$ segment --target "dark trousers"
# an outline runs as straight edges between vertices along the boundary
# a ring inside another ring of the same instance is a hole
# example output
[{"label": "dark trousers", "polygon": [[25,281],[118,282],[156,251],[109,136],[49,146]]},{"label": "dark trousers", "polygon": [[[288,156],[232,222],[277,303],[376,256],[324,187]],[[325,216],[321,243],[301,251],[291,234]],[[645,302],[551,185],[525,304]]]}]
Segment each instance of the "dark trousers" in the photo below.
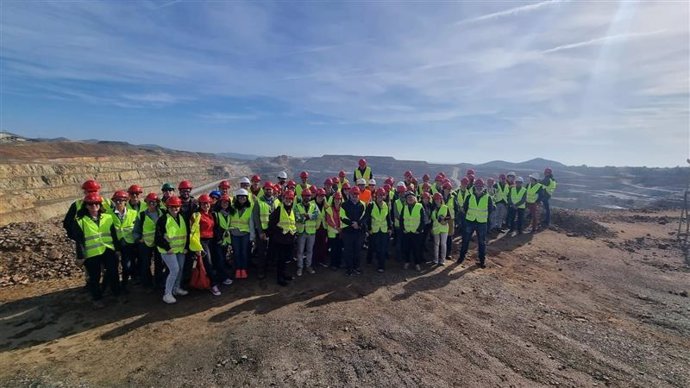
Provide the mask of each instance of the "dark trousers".
[{"label": "dark trousers", "polygon": [[224,281],[227,279],[232,278],[228,266],[227,259],[227,255],[228,245],[224,245],[219,243],[213,243],[212,246],[213,254],[212,259],[214,267],[217,272],[219,277],[219,281]]},{"label": "dark trousers", "polygon": [[137,244],[122,243],[121,245],[120,256],[122,272],[122,288],[126,287],[129,279],[133,279],[135,277],[137,269],[135,266],[135,258],[137,254]]},{"label": "dark trousers", "polygon": [[181,288],[185,289],[189,288],[189,284],[191,277],[193,266],[196,260],[196,252],[188,251],[185,257],[185,261],[182,269]]},{"label": "dark trousers", "polygon": [[369,251],[376,256],[378,269],[385,269],[385,264],[388,254],[389,236],[387,232],[378,232],[370,235],[370,242]]},{"label": "dark trousers", "polygon": [[341,234],[343,245],[343,255],[345,262],[346,269],[349,271],[360,268],[360,263],[359,254],[362,246],[363,240],[363,233],[359,232],[348,232]]},{"label": "dark trousers", "polygon": [[542,224],[544,227],[548,227],[550,224],[551,213],[550,212],[550,206],[549,202],[550,198],[545,196],[542,200],[543,207],[544,209],[544,213],[543,217]]},{"label": "dark trousers", "polygon": [[[138,264],[139,276],[143,286],[146,287],[164,287],[165,282],[164,267],[161,256],[156,247],[149,247],[143,243],[139,243],[138,250],[139,261]],[[151,269],[151,264],[153,260],[154,266],[154,271],[152,276]]]},{"label": "dark trousers", "polygon": [[480,223],[472,221],[466,221],[465,226],[460,255],[460,259],[464,259],[469,248],[469,244],[473,234],[476,230],[478,247],[478,254],[481,265],[485,263],[486,239],[488,224],[486,223]]},{"label": "dark trousers", "polygon": [[343,247],[343,242],[339,233],[333,238],[328,238],[328,245],[330,249],[330,266],[335,268],[339,268],[341,264],[342,253]]},{"label": "dark trousers", "polygon": [[239,236],[231,235],[233,251],[233,256],[235,269],[242,269],[246,270],[248,266],[249,255],[250,235],[248,234]]},{"label": "dark trousers", "polygon": [[221,279],[221,278],[214,264],[215,260],[214,253],[211,248],[214,243],[211,239],[201,240],[202,250],[201,255],[206,273],[211,282],[211,286],[217,286],[225,279]]},{"label": "dark trousers", "polygon": [[402,241],[402,245],[403,255],[406,263],[411,263],[411,257],[415,264],[422,264],[421,239],[423,235],[420,233],[409,233],[405,232],[407,233],[403,233]]},{"label": "dark trousers", "polygon": [[326,229],[321,228],[316,231],[314,247],[313,256],[313,264],[325,264],[327,260],[328,250],[328,237]]},{"label": "dark trousers", "polygon": [[[525,209],[521,208],[515,208],[511,206],[508,209],[508,218],[507,216],[509,230],[512,231],[516,230],[520,233],[524,232],[523,231],[523,224]],[[517,220],[515,219],[517,215]]]},{"label": "dark trousers", "polygon": [[255,246],[256,258],[257,262],[256,263],[258,275],[262,278],[267,273],[269,261],[270,261],[271,257],[269,250],[270,249],[268,240],[262,240],[257,237]]},{"label": "dark trousers", "polygon": [[[117,297],[120,293],[120,285],[118,277],[117,258],[114,251],[107,249],[103,254],[86,259],[84,265],[88,274],[88,280],[87,285],[93,300],[100,300],[102,297],[102,290],[111,289],[112,293]],[[102,287],[100,283],[101,277],[102,267],[106,268]]]},{"label": "dark trousers", "polygon": [[286,262],[292,259],[293,244],[289,244],[271,243],[273,245],[271,249],[273,251],[277,268],[277,281],[282,282],[286,280]]},{"label": "dark trousers", "polygon": [[399,262],[403,262],[403,248],[402,250],[403,242],[403,233],[402,229],[398,228],[394,229],[394,244],[396,261]]},{"label": "dark trousers", "polygon": [[527,204],[527,206],[530,212],[530,219],[529,221],[531,225],[532,229],[532,232],[536,230],[538,226],[538,203],[534,202],[536,203]]},{"label": "dark trousers", "polygon": [[423,231],[422,230],[421,244],[421,248],[423,253],[426,253],[428,250],[428,244],[430,233],[432,228],[432,224],[430,223],[425,225]]}]

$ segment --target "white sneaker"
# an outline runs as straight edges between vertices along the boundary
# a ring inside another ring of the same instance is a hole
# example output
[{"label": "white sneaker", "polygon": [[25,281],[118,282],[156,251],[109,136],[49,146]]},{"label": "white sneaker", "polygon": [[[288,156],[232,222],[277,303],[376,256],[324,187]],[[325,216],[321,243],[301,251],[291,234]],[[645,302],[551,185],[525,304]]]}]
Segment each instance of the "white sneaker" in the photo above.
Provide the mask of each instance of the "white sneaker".
[{"label": "white sneaker", "polygon": [[177,301],[172,294],[165,294],[163,297],[163,301],[168,304],[173,304]]},{"label": "white sneaker", "polygon": [[440,266],[445,266],[445,263],[443,261],[439,261],[437,264]]},{"label": "white sneaker", "polygon": [[302,276],[303,272],[302,268],[298,268],[296,273],[298,277],[301,276]]},{"label": "white sneaker", "polygon": [[173,295],[179,296],[183,296],[188,295],[189,292],[181,288],[180,288],[173,291]]},{"label": "white sneaker", "polygon": [[315,270],[311,267],[307,267],[307,272],[310,274],[314,274],[316,273]]},{"label": "white sneaker", "polygon": [[220,296],[221,294],[220,289],[219,291],[218,286],[213,286],[211,289],[211,293],[215,296]]},{"label": "white sneaker", "polygon": [[228,279],[224,280],[222,284],[228,286],[233,284],[233,280],[228,278]]}]

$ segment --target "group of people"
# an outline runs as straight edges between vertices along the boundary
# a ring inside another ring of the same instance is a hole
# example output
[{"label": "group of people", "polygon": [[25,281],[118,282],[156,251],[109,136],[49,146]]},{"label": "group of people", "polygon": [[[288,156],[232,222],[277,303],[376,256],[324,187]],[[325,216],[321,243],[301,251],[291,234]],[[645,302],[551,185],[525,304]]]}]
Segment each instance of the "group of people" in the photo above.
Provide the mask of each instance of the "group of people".
[{"label": "group of people", "polygon": [[[511,235],[523,233],[525,210],[529,211],[530,233],[550,224],[549,200],[556,188],[556,181],[550,168],[545,169],[543,179],[537,174],[530,175],[528,184],[513,172],[486,179],[476,178],[474,170],[469,168],[456,189],[453,181],[440,171],[432,182],[430,175],[424,174],[419,182],[411,171],[406,171],[401,182],[389,177],[379,186],[366,159],[360,159],[350,181],[344,171],[326,179],[321,187],[310,182],[308,171],[301,171],[298,183],[290,179],[285,171],[278,173],[275,182],[265,181],[258,175],[241,178],[237,189],[230,193],[230,181],[222,180],[217,189],[194,198],[190,181],[182,180],[176,188],[168,182],[162,185],[160,195],[151,191],[142,200],[143,190],[136,184],[105,199],[100,193],[100,185],[93,179],[81,185],[85,196],[72,204],[62,223],[69,237],[75,241],[77,259],[85,268],[87,285],[96,307],[102,307],[103,292],[109,290],[115,295],[128,292],[129,283],[135,281],[150,289],[163,289],[163,302],[170,303],[187,294],[193,271],[203,265],[212,295],[220,295],[222,287],[249,276],[251,258],[253,276],[263,279],[274,263],[277,283],[286,287],[293,278],[287,271],[287,264],[296,261],[296,276],[314,274],[319,267],[345,271],[348,276],[362,274],[360,254],[365,248],[367,263],[375,263],[378,273],[385,272],[391,245],[397,261],[406,269],[421,270],[424,263],[442,267],[451,257],[453,236],[462,235],[458,263],[463,262],[475,233],[478,247],[478,267],[486,266],[486,242],[488,234],[507,232]],[[538,220],[538,203],[543,207],[543,219]]]}]

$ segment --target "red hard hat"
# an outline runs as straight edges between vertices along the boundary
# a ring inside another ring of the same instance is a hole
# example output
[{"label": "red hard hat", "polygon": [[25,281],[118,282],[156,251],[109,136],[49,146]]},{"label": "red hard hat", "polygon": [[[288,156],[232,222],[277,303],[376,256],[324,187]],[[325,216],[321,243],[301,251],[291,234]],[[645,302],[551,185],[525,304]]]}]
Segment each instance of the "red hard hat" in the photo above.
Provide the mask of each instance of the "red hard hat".
[{"label": "red hard hat", "polygon": [[484,187],[485,184],[484,183],[483,179],[479,178],[475,180],[474,183],[475,186]]},{"label": "red hard hat", "polygon": [[444,176],[440,173],[436,175],[435,180],[437,182],[441,182],[444,178]]},{"label": "red hard hat", "polygon": [[324,182],[324,186],[332,186],[333,184],[333,182],[331,178],[327,178]]},{"label": "red hard hat", "polygon": [[304,171],[303,170],[300,174],[300,178],[305,179],[307,179],[309,176],[308,172]]},{"label": "red hard hat", "polygon": [[340,200],[344,199],[343,198],[342,194],[340,193],[342,192],[337,192],[333,195],[334,201],[335,199]]},{"label": "red hard hat", "polygon": [[469,183],[469,179],[467,177],[463,177],[461,180],[461,184],[468,185]]},{"label": "red hard hat", "polygon": [[158,201],[159,201],[158,195],[156,193],[152,192],[148,194],[147,195],[145,198],[145,202]]},{"label": "red hard hat", "polygon": [[350,187],[349,183],[345,182],[347,183],[345,183],[342,185],[342,189],[346,190],[350,190],[351,189],[351,185]]},{"label": "red hard hat", "polygon": [[424,182],[428,182],[430,180],[430,176],[428,174],[424,174],[422,178]]},{"label": "red hard hat", "polygon": [[229,182],[227,180],[223,180],[219,183],[218,187],[221,189],[229,189],[231,187]]},{"label": "red hard hat", "polygon": [[466,174],[467,176],[474,175],[475,173],[474,169],[468,169]]},{"label": "red hard hat", "polygon": [[221,201],[225,201],[230,202],[230,198],[227,194],[223,194],[220,198],[219,200]]},{"label": "red hard hat", "polygon": [[313,196],[314,194],[315,196],[317,189],[318,188],[314,185],[311,185],[310,187],[309,185],[309,190]]},{"label": "red hard hat", "polygon": [[259,182],[261,181],[261,177],[258,175],[253,175],[251,178],[251,182]]},{"label": "red hard hat", "polygon": [[191,190],[193,188],[191,182],[188,180],[184,180],[180,182],[178,186],[178,190],[187,189]]},{"label": "red hard hat", "polygon": [[473,179],[471,180],[475,179],[475,175],[473,174],[467,174],[467,178],[469,179]]},{"label": "red hard hat", "polygon": [[86,204],[91,204],[98,203],[98,204],[102,203],[102,197],[96,192],[90,192],[84,197],[83,202]]},{"label": "red hard hat", "polygon": [[301,196],[304,197],[311,197],[311,191],[309,190],[304,190],[301,192]]},{"label": "red hard hat", "polygon": [[324,189],[320,188],[316,190],[316,196],[326,196],[326,191]]},{"label": "red hard hat", "polygon": [[210,196],[206,194],[203,194],[198,197],[198,202],[201,203],[208,203],[210,204],[212,202]]},{"label": "red hard hat", "polygon": [[366,159],[363,158],[358,161],[359,168],[360,167],[366,167],[367,164]]},{"label": "red hard hat", "polygon": [[296,182],[292,180],[290,180],[286,183],[286,187],[291,188],[295,188],[296,186]]},{"label": "red hard hat", "polygon": [[273,185],[273,189],[276,193],[280,193],[282,189],[282,186],[279,184],[277,183]]},{"label": "red hard hat", "polygon": [[452,181],[449,179],[448,178],[444,178],[442,181],[443,184],[448,183],[452,184]]},{"label": "red hard hat", "polygon": [[338,177],[344,178],[346,175],[345,171],[341,170],[340,170],[338,174],[340,176]]},{"label": "red hard hat", "polygon": [[403,185],[399,185],[398,187],[397,185],[396,191],[399,193],[405,193],[403,192],[407,191],[407,187]]},{"label": "red hard hat", "polygon": [[438,175],[439,175],[443,178],[446,178],[446,176],[444,172],[439,172]]},{"label": "red hard hat", "polygon": [[273,189],[274,187],[272,183],[273,182],[267,181],[266,181],[263,186],[263,189]]},{"label": "red hard hat", "polygon": [[390,191],[392,187],[392,186],[388,184],[384,184],[383,188],[385,191],[386,192],[390,192]]},{"label": "red hard hat", "polygon": [[356,186],[350,190],[350,194],[353,195],[357,195],[361,194],[360,188]]},{"label": "red hard hat", "polygon": [[506,179],[506,175],[504,174],[500,174],[499,176],[499,180],[504,180]]},{"label": "red hard hat", "polygon": [[431,194],[429,192],[425,192],[422,194],[422,198],[425,199],[431,199]]},{"label": "red hard hat", "polygon": [[182,202],[180,198],[176,196],[170,196],[167,200],[166,205],[167,207],[171,207],[175,206],[178,207],[182,206]]},{"label": "red hard hat", "polygon": [[96,180],[90,179],[83,183],[81,187],[84,191],[91,192],[98,192],[101,187]]},{"label": "red hard hat", "polygon": [[132,194],[136,193],[139,194],[143,193],[143,191],[141,187],[139,185],[133,184],[127,189],[128,193]]},{"label": "red hard hat", "polygon": [[433,199],[436,200],[443,200],[443,196],[440,192],[436,192],[433,196]]},{"label": "red hard hat", "polygon": [[406,170],[408,171],[405,171],[404,176],[407,177],[412,177],[413,175],[411,171],[410,170]]},{"label": "red hard hat", "polygon": [[334,177],[330,180],[332,180],[332,184],[335,185],[340,183],[340,179],[338,177]]},{"label": "red hard hat", "polygon": [[452,189],[452,184],[449,182],[447,182],[443,184],[443,189],[453,190]]},{"label": "red hard hat", "polygon": [[291,190],[288,190],[284,192],[283,197],[284,200],[294,200],[295,196],[295,192]]},{"label": "red hard hat", "polygon": [[129,198],[128,193],[123,190],[117,190],[113,195],[111,199],[114,200],[126,200]]},{"label": "red hard hat", "polygon": [[546,168],[545,168],[544,172],[545,176],[547,174],[552,174],[552,169],[548,167]]},{"label": "red hard hat", "polygon": [[376,191],[376,195],[379,196],[384,196],[385,198],[387,191],[383,188],[378,188]]},{"label": "red hard hat", "polygon": [[492,186],[495,182],[494,178],[488,178],[487,181],[487,185]]},{"label": "red hard hat", "polygon": [[391,187],[394,183],[394,179],[392,177],[388,177],[385,181],[384,183],[390,185]]}]

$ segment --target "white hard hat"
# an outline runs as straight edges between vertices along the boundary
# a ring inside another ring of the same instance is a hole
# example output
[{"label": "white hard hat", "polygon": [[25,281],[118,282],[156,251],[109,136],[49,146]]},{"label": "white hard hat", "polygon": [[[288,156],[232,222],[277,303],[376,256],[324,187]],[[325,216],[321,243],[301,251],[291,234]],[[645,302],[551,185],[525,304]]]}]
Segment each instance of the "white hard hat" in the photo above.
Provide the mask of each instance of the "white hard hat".
[{"label": "white hard hat", "polygon": [[277,178],[282,179],[287,179],[288,177],[286,172],[284,171],[282,171],[278,173]]},{"label": "white hard hat", "polygon": [[517,177],[516,179],[516,183],[517,182],[523,183],[524,181],[523,177]]},{"label": "white hard hat", "polygon": [[372,179],[369,180],[368,184],[371,185],[376,185],[376,180],[372,178]]},{"label": "white hard hat", "polygon": [[405,183],[403,181],[399,181],[396,185],[398,187],[402,186],[403,187],[407,187]]},{"label": "white hard hat", "polygon": [[251,183],[248,177],[242,177],[239,181],[240,184],[249,184]]},{"label": "white hard hat", "polygon": [[234,195],[237,196],[248,196],[249,194],[247,190],[245,189],[240,188],[240,189],[235,190]]},{"label": "white hard hat", "polygon": [[356,184],[359,185],[366,185],[366,183],[365,179],[361,178],[360,178],[356,180]]},{"label": "white hard hat", "polygon": [[540,178],[539,179],[539,174],[537,173],[532,173],[534,174],[530,174],[529,177],[535,179],[535,180],[539,180]]},{"label": "white hard hat", "polygon": [[516,173],[512,171],[510,172],[509,172],[505,175],[507,176],[511,176],[515,177],[516,175]]}]

